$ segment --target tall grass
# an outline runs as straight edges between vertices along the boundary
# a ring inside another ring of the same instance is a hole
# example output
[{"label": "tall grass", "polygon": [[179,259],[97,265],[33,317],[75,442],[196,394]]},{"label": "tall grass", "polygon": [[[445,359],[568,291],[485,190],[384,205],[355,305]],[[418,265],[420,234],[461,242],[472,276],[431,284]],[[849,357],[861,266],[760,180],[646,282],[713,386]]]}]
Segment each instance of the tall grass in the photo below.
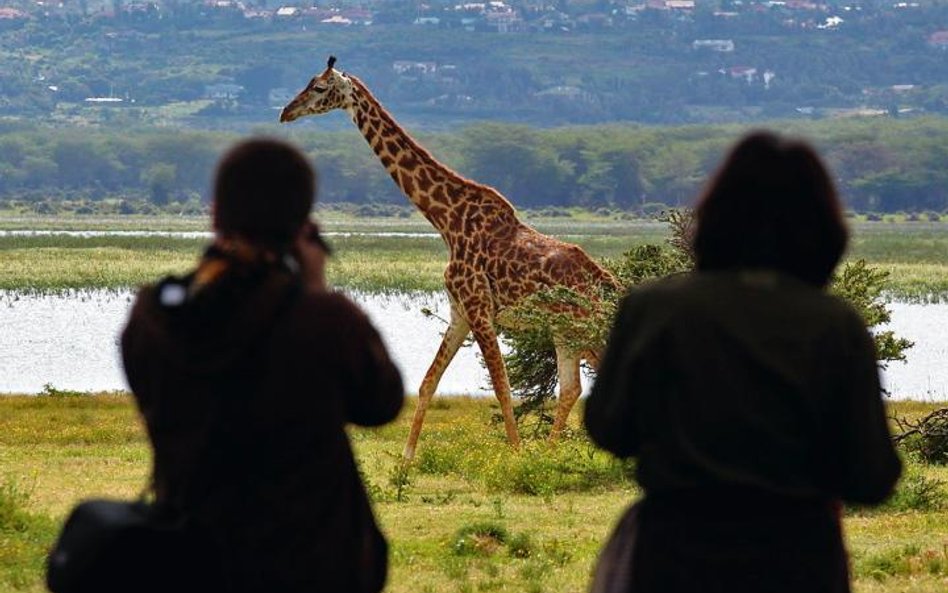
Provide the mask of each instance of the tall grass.
[{"label": "tall grass", "polygon": [[[115,236],[81,237],[61,235],[33,236],[0,236],[0,290],[49,293],[84,288],[120,289],[134,287],[167,274],[185,272],[194,265],[206,243],[204,239],[157,236]],[[337,254],[328,264],[329,280],[338,287],[368,292],[442,291],[444,270],[449,255],[445,245],[424,219],[394,220],[336,220],[325,225]],[[870,263],[890,272],[889,295],[894,298],[919,301],[940,300],[948,296],[948,224],[879,223],[854,227],[850,258],[866,258]],[[657,223],[557,220],[541,224],[541,229],[578,244],[596,258],[616,257],[633,246],[664,241],[665,227]],[[397,234],[405,232],[424,233],[428,236]]]}]

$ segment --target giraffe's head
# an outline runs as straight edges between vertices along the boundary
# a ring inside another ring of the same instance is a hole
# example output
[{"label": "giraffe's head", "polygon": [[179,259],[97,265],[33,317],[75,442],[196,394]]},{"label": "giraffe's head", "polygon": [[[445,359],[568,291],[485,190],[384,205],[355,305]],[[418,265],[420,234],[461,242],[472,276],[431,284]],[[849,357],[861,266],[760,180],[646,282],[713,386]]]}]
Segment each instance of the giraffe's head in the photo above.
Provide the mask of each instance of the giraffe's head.
[{"label": "giraffe's head", "polygon": [[304,116],[311,115],[323,114],[335,109],[348,109],[352,104],[352,81],[343,73],[333,69],[336,60],[335,56],[330,56],[325,70],[313,78],[303,90],[285,106],[280,115],[280,122],[290,122]]}]

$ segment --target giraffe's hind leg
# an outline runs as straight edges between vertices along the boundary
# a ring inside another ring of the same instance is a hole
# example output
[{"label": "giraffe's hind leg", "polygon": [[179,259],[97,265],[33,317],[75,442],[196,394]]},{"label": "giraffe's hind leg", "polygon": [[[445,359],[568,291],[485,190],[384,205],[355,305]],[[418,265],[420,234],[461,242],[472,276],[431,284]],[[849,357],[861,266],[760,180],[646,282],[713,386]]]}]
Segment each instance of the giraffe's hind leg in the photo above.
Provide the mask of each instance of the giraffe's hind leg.
[{"label": "giraffe's hind leg", "polygon": [[557,371],[559,386],[559,394],[554,421],[550,435],[551,442],[557,440],[566,424],[570,413],[581,393],[580,368],[580,354],[558,343],[555,347],[557,363]]},{"label": "giraffe's hind leg", "polygon": [[470,332],[470,326],[458,313],[453,303],[451,309],[451,320],[448,328],[444,335],[438,351],[425,376],[419,389],[419,396],[407,443],[404,450],[403,457],[409,460],[413,459],[427,409],[443,374]]}]

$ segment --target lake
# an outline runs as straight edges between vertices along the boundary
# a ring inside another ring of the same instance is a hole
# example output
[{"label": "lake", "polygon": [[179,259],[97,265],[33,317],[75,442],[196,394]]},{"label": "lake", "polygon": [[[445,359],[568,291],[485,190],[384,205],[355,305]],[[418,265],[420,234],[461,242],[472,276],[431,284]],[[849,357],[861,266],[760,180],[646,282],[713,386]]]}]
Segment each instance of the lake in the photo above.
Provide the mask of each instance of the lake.
[{"label": "lake", "polygon": [[[84,290],[62,295],[34,295],[0,291],[0,393],[39,393],[47,383],[58,389],[82,391],[127,390],[122,372],[117,340],[133,298],[131,291]],[[883,373],[884,384],[894,398],[948,401],[948,304],[891,303],[893,323],[886,328],[915,342],[905,363],[892,363]],[[441,293],[392,296],[371,294],[350,295],[367,313],[382,335],[404,377],[407,391],[415,393],[437,349],[445,323],[441,320],[449,317],[447,300]],[[444,375],[438,392],[444,394],[490,395],[489,379],[479,360],[477,346],[463,347]],[[421,311],[429,308],[436,316],[427,316]]]}]

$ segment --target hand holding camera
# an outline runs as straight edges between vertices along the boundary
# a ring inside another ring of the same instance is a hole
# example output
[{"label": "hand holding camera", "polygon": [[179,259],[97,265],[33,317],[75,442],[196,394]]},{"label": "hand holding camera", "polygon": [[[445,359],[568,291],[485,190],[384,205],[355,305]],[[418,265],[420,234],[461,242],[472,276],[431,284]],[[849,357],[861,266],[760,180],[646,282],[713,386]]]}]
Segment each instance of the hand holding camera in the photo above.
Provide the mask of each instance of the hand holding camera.
[{"label": "hand holding camera", "polygon": [[294,246],[300,269],[303,284],[306,289],[315,292],[322,292],[327,290],[325,278],[325,265],[327,256],[333,251],[320,235],[317,225],[311,221],[307,221],[300,230]]}]

